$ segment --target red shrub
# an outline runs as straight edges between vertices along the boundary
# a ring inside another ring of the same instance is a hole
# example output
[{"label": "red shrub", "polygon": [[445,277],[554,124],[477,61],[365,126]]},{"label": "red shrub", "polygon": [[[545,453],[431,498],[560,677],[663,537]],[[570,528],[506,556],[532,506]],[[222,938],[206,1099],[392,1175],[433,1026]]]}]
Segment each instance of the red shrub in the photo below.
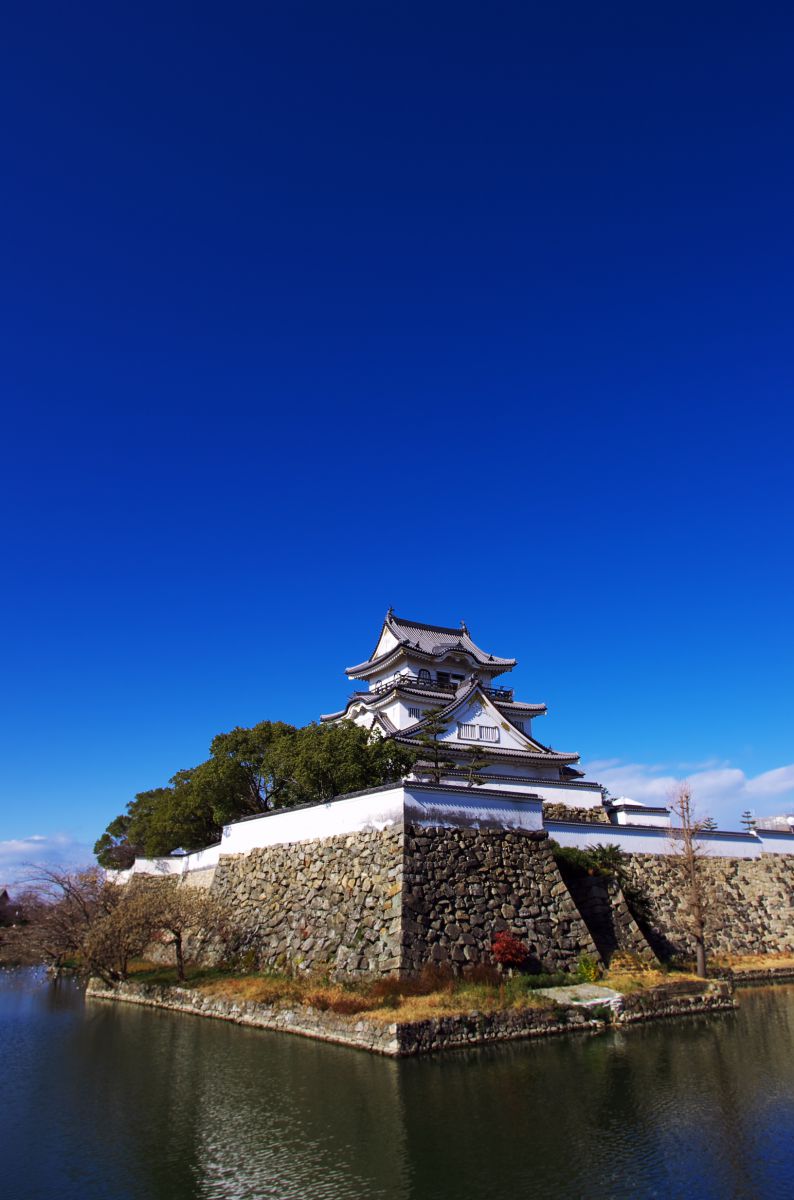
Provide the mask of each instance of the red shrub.
[{"label": "red shrub", "polygon": [[521,967],[525,965],[529,957],[528,947],[517,937],[508,931],[502,931],[495,936],[492,945],[492,952],[495,959],[502,967]]}]

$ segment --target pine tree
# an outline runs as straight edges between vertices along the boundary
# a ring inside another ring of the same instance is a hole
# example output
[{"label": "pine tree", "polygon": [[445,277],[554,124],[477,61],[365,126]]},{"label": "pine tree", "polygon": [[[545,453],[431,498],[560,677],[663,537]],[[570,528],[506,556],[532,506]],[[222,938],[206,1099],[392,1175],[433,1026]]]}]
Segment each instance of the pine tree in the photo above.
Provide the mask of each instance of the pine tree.
[{"label": "pine tree", "polygon": [[440,784],[444,774],[454,767],[455,763],[445,752],[443,739],[449,728],[449,723],[441,718],[442,708],[429,711],[422,724],[422,731],[412,740],[419,749],[419,761],[416,768],[418,775],[427,774],[435,784]]},{"label": "pine tree", "polygon": [[483,773],[487,767],[491,765],[488,757],[485,751],[479,746],[475,746],[470,752],[468,756],[467,767],[467,786],[470,788],[477,786],[481,786],[487,782],[487,777]]}]

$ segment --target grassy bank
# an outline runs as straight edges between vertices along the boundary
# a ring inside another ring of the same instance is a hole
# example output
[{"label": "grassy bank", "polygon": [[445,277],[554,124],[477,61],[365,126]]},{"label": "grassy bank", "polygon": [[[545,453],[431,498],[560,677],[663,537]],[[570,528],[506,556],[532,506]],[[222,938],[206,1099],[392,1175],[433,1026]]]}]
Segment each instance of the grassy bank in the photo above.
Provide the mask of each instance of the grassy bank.
[{"label": "grassy bank", "polygon": [[[364,1015],[374,1020],[415,1022],[441,1016],[454,1016],[475,1011],[490,1012],[550,1007],[555,1002],[537,989],[564,986],[579,982],[575,975],[517,975],[507,978],[486,967],[466,977],[448,975],[436,970],[426,970],[414,979],[400,979],[391,976],[365,982],[335,982],[321,976],[296,977],[272,972],[237,973],[232,970],[189,968],[186,982],[181,985],[218,999],[274,1005],[279,1007],[302,1006],[343,1015]],[[627,994],[694,979],[683,971],[666,972],[643,969],[631,970],[624,964],[594,982]],[[131,975],[133,982],[169,986],[178,984],[174,969],[136,962]]]}]

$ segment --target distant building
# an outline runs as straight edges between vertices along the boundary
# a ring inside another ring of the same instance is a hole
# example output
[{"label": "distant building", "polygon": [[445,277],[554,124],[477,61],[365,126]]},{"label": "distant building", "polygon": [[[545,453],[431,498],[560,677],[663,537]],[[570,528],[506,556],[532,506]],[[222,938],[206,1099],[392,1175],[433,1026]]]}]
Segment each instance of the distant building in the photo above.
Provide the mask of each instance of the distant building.
[{"label": "distant building", "polygon": [[756,829],[777,830],[784,832],[794,832],[794,814],[776,815],[757,818],[755,822]]},{"label": "distant building", "polygon": [[22,917],[22,908],[12,900],[6,886],[0,885],[0,926],[8,927],[18,923]]}]

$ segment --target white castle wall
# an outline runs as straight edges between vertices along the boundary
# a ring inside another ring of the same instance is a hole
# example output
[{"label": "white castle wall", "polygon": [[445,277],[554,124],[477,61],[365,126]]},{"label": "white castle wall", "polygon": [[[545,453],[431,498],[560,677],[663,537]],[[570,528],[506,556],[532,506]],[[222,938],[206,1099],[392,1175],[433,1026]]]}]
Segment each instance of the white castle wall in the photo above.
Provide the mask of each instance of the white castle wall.
[{"label": "white castle wall", "polygon": [[[215,867],[221,855],[240,855],[260,848],[383,829],[405,823],[429,827],[476,829],[511,829],[529,831],[544,829],[561,845],[586,848],[598,843],[613,843],[632,854],[672,854],[676,849],[669,828],[638,827],[614,824],[598,825],[555,820],[542,821],[542,799],[518,799],[497,788],[439,789],[411,783],[336,799],[326,804],[274,812],[224,826],[222,842],[191,854],[151,859],[138,858],[130,871],[107,873],[115,881],[122,884],[135,874],[179,875]],[[766,854],[794,854],[794,834],[764,830],[751,834],[716,831],[703,834],[700,839],[708,854],[718,857],[758,858]],[[562,791],[571,790],[578,800],[584,794],[573,789],[550,789],[548,799],[558,800]]]},{"label": "white castle wall", "polygon": [[[656,828],[609,825],[599,825],[547,820],[545,827],[550,836],[561,845],[585,849],[594,845],[610,843],[620,846],[626,853],[664,855],[675,854],[678,849],[669,828]],[[709,856],[752,859],[771,854],[794,855],[794,836],[783,834],[772,838],[736,832],[711,831],[703,833],[698,839],[704,850]]]}]

